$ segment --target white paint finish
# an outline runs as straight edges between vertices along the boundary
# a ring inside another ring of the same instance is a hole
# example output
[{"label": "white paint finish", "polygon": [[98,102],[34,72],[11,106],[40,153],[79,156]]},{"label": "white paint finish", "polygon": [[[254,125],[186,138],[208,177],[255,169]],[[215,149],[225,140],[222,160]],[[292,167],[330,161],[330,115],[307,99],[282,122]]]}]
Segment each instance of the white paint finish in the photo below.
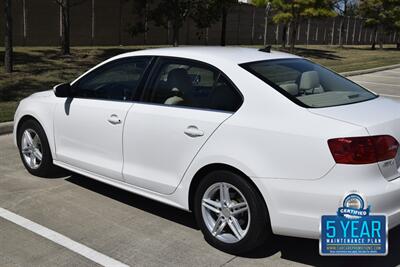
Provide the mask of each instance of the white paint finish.
[{"label": "white paint finish", "polygon": [[272,51],[269,53],[258,51],[258,49],[250,48],[231,47],[209,46],[204,47],[188,46],[189,47],[167,48],[147,49],[121,54],[111,58],[99,64],[86,72],[72,82],[72,84],[90,72],[104,64],[117,59],[136,56],[164,56],[186,58],[206,62],[224,70],[227,68],[243,63],[261,60],[279,59],[286,58],[301,58],[284,52]]},{"label": "white paint finish", "polygon": [[54,131],[53,122],[54,110],[57,103],[62,102],[62,99],[57,98],[51,90],[32,94],[32,95],[20,101],[18,108],[15,113],[14,118],[14,143],[17,144],[17,139],[16,141],[18,122],[25,116],[30,116],[35,118],[43,127],[49,142],[50,149],[51,149],[53,158],[56,158],[55,152],[54,137]]},{"label": "white paint finish", "polygon": [[[400,141],[400,112],[398,99],[391,99],[383,97],[379,97],[373,100],[346,106],[340,106],[336,107],[310,110],[311,112],[328,117],[337,119],[365,127],[370,135],[390,135]],[[398,160],[389,166],[382,170],[385,177],[389,180],[396,178],[400,176],[399,167],[400,169],[400,157]]]},{"label": "white paint finish", "polygon": [[[63,103],[59,103],[55,110],[54,119],[56,154],[58,160],[77,167],[115,179],[122,180],[122,167],[123,163],[122,142],[123,127],[126,115],[133,103],[125,102],[74,98],[71,102],[65,98]],[[108,121],[112,115],[116,115],[122,122],[119,124],[113,124]]]},{"label": "white paint finish", "polygon": [[263,194],[265,198],[269,200],[269,210],[272,215],[271,220],[272,228],[275,234],[286,235],[309,238],[319,238],[319,226],[321,219],[321,215],[334,215],[336,212],[344,195],[351,190],[359,190],[367,199],[371,207],[371,213],[388,214],[389,229],[394,227],[400,223],[400,179],[389,182],[383,178],[377,164],[370,164],[362,166],[337,164],[326,176],[319,180],[314,181],[298,180],[272,179],[254,179]]},{"label": "white paint finish", "polygon": [[49,240],[62,246],[86,258],[103,266],[124,267],[128,266],[128,265],[107,256],[82,244],[79,243],[63,235],[45,227],[18,215],[3,208],[0,208],[0,217],[1,217],[26,229]]},{"label": "white paint finish", "polygon": [[[169,194],[173,192],[179,183],[190,163],[202,146],[222,122],[229,117],[231,113],[174,107],[163,105],[156,105],[135,103],[128,113],[124,133],[124,168],[123,173],[125,182],[160,193]],[[191,137],[184,133],[191,126],[197,127],[199,131],[203,132],[204,136]]]},{"label": "white paint finish", "polygon": [[156,192],[137,187],[131,184],[126,183],[123,181],[118,180],[107,177],[81,169],[75,166],[72,166],[62,162],[54,161],[54,164],[63,168],[82,175],[96,180],[127,191],[130,192],[141,195],[148,198],[170,205],[183,210],[188,210],[187,201],[187,195],[184,195],[185,192],[181,192],[180,194],[167,195],[156,193]]},{"label": "white paint finish", "polygon": [[[345,166],[335,164],[327,144],[327,139],[340,137],[361,136],[372,134],[390,134],[400,140],[400,126],[399,102],[379,98],[373,101],[330,108],[308,109],[299,106],[236,64],[246,61],[295,57],[287,54],[277,53],[263,53],[254,49],[234,48],[202,48],[186,47],[182,48],[146,50],[121,55],[112,59],[140,55],[154,55],[177,56],[204,61],[221,69],[240,90],[244,98],[243,106],[234,114],[156,105],[73,99],[69,116],[65,116],[64,99],[55,97],[51,91],[37,94],[22,101],[17,111],[15,119],[16,125],[23,115],[30,114],[42,124],[48,137],[55,164],[117,187],[184,209],[188,209],[189,189],[194,176],[202,167],[215,163],[222,163],[237,168],[250,177],[262,193],[269,209],[273,229],[276,233],[306,237],[316,237],[320,216],[338,204],[336,200],[342,197],[345,189],[361,189],[384,211],[391,212],[391,227],[400,223],[400,211],[396,196],[400,194],[399,179],[387,183],[376,163],[369,166]],[[204,136],[193,138],[184,135],[185,126],[196,125],[204,132]],[[106,117],[115,112],[124,122],[120,125],[110,125]],[[361,182],[367,177],[367,183]]]}]

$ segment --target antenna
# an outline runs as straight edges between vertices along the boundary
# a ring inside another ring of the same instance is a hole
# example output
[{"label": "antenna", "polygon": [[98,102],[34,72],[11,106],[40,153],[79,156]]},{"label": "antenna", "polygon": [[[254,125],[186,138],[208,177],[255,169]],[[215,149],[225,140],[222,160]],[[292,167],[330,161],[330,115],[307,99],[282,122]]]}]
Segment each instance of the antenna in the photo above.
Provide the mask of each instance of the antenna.
[{"label": "antenna", "polygon": [[263,48],[260,48],[259,51],[269,53],[271,53],[271,45],[269,45]]}]

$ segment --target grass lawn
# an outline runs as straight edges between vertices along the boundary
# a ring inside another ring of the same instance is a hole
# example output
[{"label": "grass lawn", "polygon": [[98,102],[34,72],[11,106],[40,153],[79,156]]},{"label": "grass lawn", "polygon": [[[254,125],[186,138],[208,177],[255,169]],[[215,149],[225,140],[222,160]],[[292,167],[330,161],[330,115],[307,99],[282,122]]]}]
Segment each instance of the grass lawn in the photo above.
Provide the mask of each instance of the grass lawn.
[{"label": "grass lawn", "polygon": [[[0,122],[12,120],[14,112],[18,104],[18,101],[34,92],[51,89],[56,84],[72,80],[89,68],[108,58],[121,53],[146,48],[138,46],[132,46],[128,47],[73,47],[71,51],[73,56],[62,57],[59,53],[59,49],[54,47],[17,47],[14,49],[15,53],[15,72],[11,74],[4,73],[3,60],[0,64]],[[338,72],[343,72],[355,70],[364,69],[400,63],[400,50],[395,50],[393,46],[388,46],[383,50],[370,50],[368,46],[350,46],[340,49],[336,47],[326,46],[310,46],[297,46],[296,54],[303,56],[332,69]],[[3,58],[4,52],[4,48],[0,48],[0,57]]]}]

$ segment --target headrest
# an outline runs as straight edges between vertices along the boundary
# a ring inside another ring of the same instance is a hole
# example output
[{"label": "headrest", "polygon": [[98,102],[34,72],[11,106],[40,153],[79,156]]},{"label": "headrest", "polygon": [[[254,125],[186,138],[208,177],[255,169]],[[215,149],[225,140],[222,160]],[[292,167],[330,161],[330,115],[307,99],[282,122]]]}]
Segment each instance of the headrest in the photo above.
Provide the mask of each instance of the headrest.
[{"label": "headrest", "polygon": [[285,84],[279,85],[280,87],[290,94],[294,96],[297,96],[299,94],[298,85],[295,83],[287,83],[289,84]]},{"label": "headrest", "polygon": [[315,71],[309,71],[305,72],[301,75],[300,86],[299,85],[300,90],[308,90],[316,88],[320,86],[319,77],[317,72]]},{"label": "headrest", "polygon": [[188,91],[192,86],[192,82],[186,70],[182,68],[177,68],[172,70],[168,73],[168,75],[167,82],[168,86],[171,90],[173,89],[177,89],[182,93],[184,93]]}]

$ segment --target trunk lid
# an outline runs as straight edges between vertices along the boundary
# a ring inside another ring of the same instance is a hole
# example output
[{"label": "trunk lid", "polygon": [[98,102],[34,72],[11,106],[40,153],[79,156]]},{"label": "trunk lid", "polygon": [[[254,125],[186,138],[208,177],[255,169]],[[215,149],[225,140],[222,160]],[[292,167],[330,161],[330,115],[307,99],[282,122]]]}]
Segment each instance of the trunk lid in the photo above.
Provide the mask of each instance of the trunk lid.
[{"label": "trunk lid", "polygon": [[[383,97],[379,97],[365,102],[333,107],[308,109],[310,112],[319,115],[361,126],[366,128],[370,135],[392,135],[400,144],[400,99],[396,99]],[[383,175],[386,179],[391,180],[398,178],[400,175],[400,148],[395,159],[377,163],[379,166]]]}]

